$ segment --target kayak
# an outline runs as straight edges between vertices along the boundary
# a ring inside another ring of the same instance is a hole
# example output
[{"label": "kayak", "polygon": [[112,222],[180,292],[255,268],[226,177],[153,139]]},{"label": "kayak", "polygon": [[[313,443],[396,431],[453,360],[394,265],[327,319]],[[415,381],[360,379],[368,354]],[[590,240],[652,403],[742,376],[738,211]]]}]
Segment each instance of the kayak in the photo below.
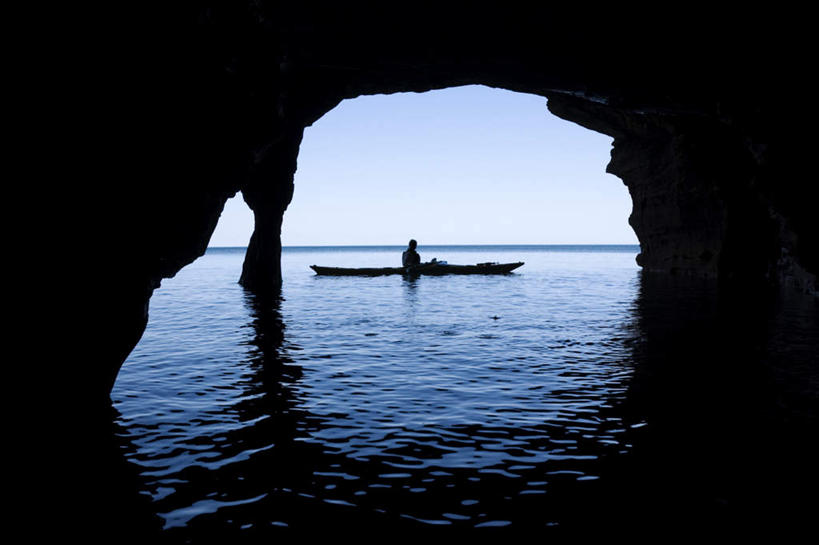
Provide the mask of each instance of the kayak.
[{"label": "kayak", "polygon": [[313,265],[309,266],[319,275],[342,276],[377,276],[399,274],[411,276],[418,275],[472,274],[506,274],[523,265],[523,262],[507,263],[481,263],[473,265],[458,265],[439,262],[431,262],[409,267],[357,268],[328,267]]}]

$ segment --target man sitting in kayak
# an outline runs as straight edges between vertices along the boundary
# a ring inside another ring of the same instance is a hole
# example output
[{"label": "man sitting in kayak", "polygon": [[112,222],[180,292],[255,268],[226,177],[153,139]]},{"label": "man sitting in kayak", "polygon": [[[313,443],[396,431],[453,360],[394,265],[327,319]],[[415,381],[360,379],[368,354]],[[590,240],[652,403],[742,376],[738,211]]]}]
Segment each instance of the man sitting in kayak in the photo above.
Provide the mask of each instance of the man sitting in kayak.
[{"label": "man sitting in kayak", "polygon": [[403,252],[402,257],[402,263],[403,267],[407,267],[416,266],[420,264],[420,256],[416,250],[417,244],[416,240],[413,239],[409,241],[409,245],[408,249]]},{"label": "man sitting in kayak", "polygon": [[[406,268],[421,265],[420,256],[416,251],[417,243],[414,239],[409,241],[409,248],[402,253],[402,265]],[[423,265],[432,265],[441,263],[446,264],[446,262],[438,262],[437,258],[433,258],[429,263]]]}]

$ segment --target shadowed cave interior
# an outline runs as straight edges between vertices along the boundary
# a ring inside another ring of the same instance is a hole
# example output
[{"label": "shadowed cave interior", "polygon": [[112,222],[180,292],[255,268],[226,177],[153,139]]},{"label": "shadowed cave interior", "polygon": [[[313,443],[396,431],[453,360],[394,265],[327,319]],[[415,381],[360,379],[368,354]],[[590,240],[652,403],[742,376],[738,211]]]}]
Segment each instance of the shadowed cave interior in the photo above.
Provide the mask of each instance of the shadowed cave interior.
[{"label": "shadowed cave interior", "polygon": [[[150,297],[161,281],[204,254],[226,200],[241,191],[256,218],[240,281],[251,294],[275,293],[281,285],[280,234],[283,213],[293,196],[293,176],[303,131],[344,99],[369,94],[420,92],[473,83],[546,97],[552,114],[615,139],[608,171],[624,180],[634,203],[631,223],[641,243],[639,262],[646,278],[661,276],[707,278],[740,291],[746,304],[770,288],[784,287],[816,298],[819,267],[812,131],[815,116],[807,98],[813,50],[808,18],[695,9],[674,15],[634,14],[616,7],[578,12],[556,9],[436,10],[339,7],[317,10],[265,1],[163,6],[161,18],[151,11],[127,14],[90,47],[87,88],[105,90],[82,97],[89,141],[83,140],[84,175],[108,188],[106,206],[87,211],[102,249],[82,265],[92,279],[87,305],[98,319],[84,346],[82,365],[70,366],[81,389],[74,397],[90,406],[90,424],[110,425],[110,392],[121,365],[145,331]],[[641,301],[648,307],[655,298],[649,289]],[[107,508],[122,514],[114,500]]]},{"label": "shadowed cave interior", "polygon": [[741,25],[712,12],[708,18],[681,16],[676,27],[638,25],[627,18],[553,13],[409,12],[398,15],[351,8],[316,12],[264,2],[177,9],[140,48],[128,47],[116,63],[134,85],[119,88],[101,106],[128,103],[113,133],[119,136],[116,150],[100,141],[103,170],[112,162],[129,167],[120,173],[117,195],[97,218],[112,238],[95,269],[108,271],[94,288],[93,303],[99,315],[108,316],[81,372],[89,399],[106,399],[121,365],[144,331],[150,295],[160,282],[203,254],[226,200],[240,191],[256,218],[239,283],[254,292],[276,291],[281,285],[281,216],[291,200],[298,151],[304,129],[344,99],[369,94],[424,91],[458,85],[477,84],[544,96],[553,114],[615,139],[608,171],[624,180],[634,204],[630,221],[642,245],[638,263],[648,273],[703,277],[734,284],[778,285],[816,294],[816,216],[804,191],[805,141],[801,138],[803,117],[794,113],[788,90],[797,83],[801,33],[774,41],[760,25],[776,24],[776,20],[748,20]]}]

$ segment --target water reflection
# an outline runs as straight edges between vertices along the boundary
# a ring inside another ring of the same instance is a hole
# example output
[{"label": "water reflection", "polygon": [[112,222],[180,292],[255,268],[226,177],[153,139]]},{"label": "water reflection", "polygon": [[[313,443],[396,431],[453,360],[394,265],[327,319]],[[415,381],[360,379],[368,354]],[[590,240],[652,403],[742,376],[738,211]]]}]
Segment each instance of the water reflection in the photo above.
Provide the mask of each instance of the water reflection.
[{"label": "water reflection", "polygon": [[51,490],[38,499],[37,527],[29,527],[22,530],[30,535],[59,531],[61,535],[71,535],[108,540],[113,536],[116,541],[128,540],[150,542],[161,537],[162,522],[144,489],[144,480],[140,475],[141,467],[129,461],[136,449],[126,428],[120,423],[122,416],[115,408],[109,407],[103,418],[74,422],[71,431],[64,433],[71,435],[70,440],[60,446],[55,459],[60,470]]},{"label": "water reflection", "polygon": [[[213,537],[216,533],[247,530],[256,526],[267,527],[287,524],[295,507],[287,500],[293,484],[311,479],[312,458],[318,455],[314,446],[299,441],[311,425],[311,417],[299,407],[299,396],[293,391],[293,384],[301,378],[302,369],[293,363],[288,353],[300,349],[285,342],[285,328],[280,311],[281,295],[276,293],[255,294],[245,291],[244,296],[252,335],[248,338],[247,360],[243,366],[248,371],[230,388],[236,391],[235,403],[214,409],[216,413],[233,413],[232,424],[207,437],[201,437],[203,446],[212,452],[211,462],[204,472],[199,466],[181,470],[176,476],[174,494],[156,502],[169,535]],[[233,522],[235,512],[241,513]]]},{"label": "water reflection", "polygon": [[[125,455],[141,468],[142,489],[149,491],[170,540],[262,538],[284,526],[311,530],[319,524],[332,529],[383,528],[392,532],[418,528],[506,526],[583,531],[590,528],[629,529],[650,526],[737,526],[764,521],[805,523],[817,503],[796,496],[816,485],[815,455],[818,312],[814,302],[766,294],[731,294],[708,283],[642,276],[637,297],[624,312],[583,331],[566,332],[558,323],[540,327],[541,338],[519,337],[532,345],[525,351],[497,333],[473,332],[474,357],[465,361],[447,354],[448,338],[461,339],[470,331],[449,326],[454,335],[442,335],[438,323],[400,323],[395,335],[412,337],[414,350],[431,340],[438,346],[406,356],[385,325],[380,336],[359,342],[345,337],[331,345],[301,346],[288,338],[279,297],[245,295],[249,331],[246,355],[228,381],[213,387],[227,392],[202,415],[186,419],[186,413],[147,430],[123,422],[124,434],[132,438]],[[418,286],[410,280],[402,284],[407,310],[418,305]],[[120,451],[111,459],[125,461]]]},{"label": "water reflection", "polygon": [[629,420],[645,420],[647,425],[633,432],[634,449],[630,456],[619,461],[617,471],[609,478],[614,494],[629,487],[632,507],[651,515],[656,524],[681,523],[690,518],[699,525],[725,526],[807,524],[816,500],[805,501],[805,494],[816,485],[815,444],[819,335],[816,302],[795,294],[721,290],[707,282],[643,275],[637,308],[642,337],[634,346],[635,373],[620,409]]},{"label": "water reflection", "polygon": [[405,308],[407,318],[410,319],[414,318],[417,306],[419,294],[418,293],[418,276],[406,276],[402,278],[403,292],[406,303]]}]

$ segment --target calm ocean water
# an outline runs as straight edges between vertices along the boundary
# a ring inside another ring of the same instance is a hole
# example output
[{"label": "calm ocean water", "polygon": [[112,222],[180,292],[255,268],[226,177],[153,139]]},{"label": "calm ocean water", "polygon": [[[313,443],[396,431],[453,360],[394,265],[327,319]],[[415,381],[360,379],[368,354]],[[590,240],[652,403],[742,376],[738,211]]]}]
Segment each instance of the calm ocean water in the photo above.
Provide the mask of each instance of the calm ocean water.
[{"label": "calm ocean water", "polygon": [[817,311],[815,301],[767,294],[724,296],[706,283],[645,277],[635,263],[636,246],[419,247],[423,261],[435,257],[454,263],[526,261],[514,274],[498,276],[386,277],[317,277],[308,266],[393,266],[400,263],[401,247],[285,248],[283,255],[284,286],[281,299],[253,297],[238,285],[244,249],[213,249],[154,292],[146,334],[123,366],[112,394],[118,451],[136,476],[130,483],[164,536],[182,542],[220,533],[233,538],[259,539],[284,527],[373,528],[496,527],[553,529],[628,526],[648,513],[655,522],[743,523],[760,513],[798,522],[810,505],[790,499],[816,482],[813,456],[817,407]]}]

